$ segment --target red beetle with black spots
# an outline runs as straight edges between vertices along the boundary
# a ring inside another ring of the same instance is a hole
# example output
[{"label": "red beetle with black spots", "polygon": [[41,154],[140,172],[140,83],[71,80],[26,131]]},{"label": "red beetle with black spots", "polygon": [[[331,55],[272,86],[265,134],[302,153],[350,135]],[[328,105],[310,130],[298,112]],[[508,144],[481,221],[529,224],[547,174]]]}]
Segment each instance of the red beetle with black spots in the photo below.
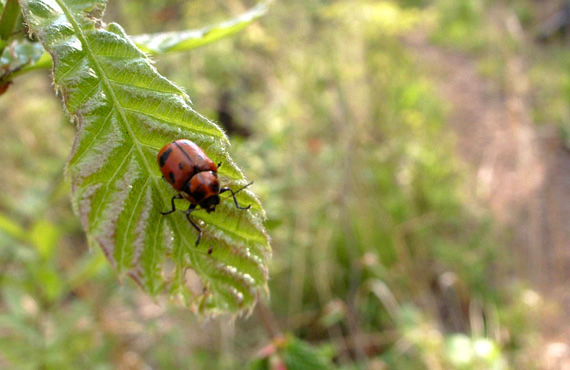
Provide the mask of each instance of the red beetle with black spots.
[{"label": "red beetle with black spots", "polygon": [[217,171],[221,163],[217,165],[208,157],[200,147],[190,140],[181,139],[170,143],[163,147],[158,154],[157,158],[163,177],[180,193],[172,197],[171,201],[172,209],[161,214],[166,215],[172,213],[176,210],[174,200],[179,199],[185,199],[189,201],[190,205],[186,212],[187,219],[198,232],[198,237],[196,241],[196,246],[200,243],[202,232],[199,226],[190,219],[190,214],[199,206],[209,213],[214,211],[220,200],[219,194],[230,191],[237,209],[248,210],[251,206],[243,207],[239,206],[235,194],[253,183],[250,183],[235,192],[228,187],[220,188]]}]

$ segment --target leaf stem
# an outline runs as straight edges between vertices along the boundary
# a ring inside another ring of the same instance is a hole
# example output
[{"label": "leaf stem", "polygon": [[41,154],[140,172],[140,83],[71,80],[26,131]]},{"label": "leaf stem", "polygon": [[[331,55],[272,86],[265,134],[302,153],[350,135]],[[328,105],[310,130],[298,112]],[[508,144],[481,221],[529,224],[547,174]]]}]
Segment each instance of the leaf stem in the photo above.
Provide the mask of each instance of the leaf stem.
[{"label": "leaf stem", "polygon": [[[0,39],[6,41],[12,36],[15,27],[20,14],[20,8],[19,4],[17,0],[7,0],[7,1],[0,17]],[[2,48],[0,52],[4,49]]]},{"label": "leaf stem", "polygon": [[257,311],[261,320],[262,324],[266,330],[268,334],[271,339],[275,339],[283,336],[281,331],[272,311],[268,308],[260,297],[258,297],[257,307]]}]

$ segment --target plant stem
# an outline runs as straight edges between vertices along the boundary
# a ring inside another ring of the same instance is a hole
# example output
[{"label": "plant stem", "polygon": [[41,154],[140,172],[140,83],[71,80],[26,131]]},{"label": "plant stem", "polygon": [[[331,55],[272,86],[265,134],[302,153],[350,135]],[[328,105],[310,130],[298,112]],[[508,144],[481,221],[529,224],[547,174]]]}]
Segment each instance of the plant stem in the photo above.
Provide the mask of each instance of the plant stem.
[{"label": "plant stem", "polygon": [[17,0],[7,0],[1,16],[0,17],[0,39],[6,41],[12,36],[15,27],[20,14],[20,8]]},{"label": "plant stem", "polygon": [[259,314],[261,321],[269,336],[272,339],[278,338],[282,336],[282,333],[277,323],[272,311],[269,309],[261,299],[258,299],[257,306],[257,310]]}]

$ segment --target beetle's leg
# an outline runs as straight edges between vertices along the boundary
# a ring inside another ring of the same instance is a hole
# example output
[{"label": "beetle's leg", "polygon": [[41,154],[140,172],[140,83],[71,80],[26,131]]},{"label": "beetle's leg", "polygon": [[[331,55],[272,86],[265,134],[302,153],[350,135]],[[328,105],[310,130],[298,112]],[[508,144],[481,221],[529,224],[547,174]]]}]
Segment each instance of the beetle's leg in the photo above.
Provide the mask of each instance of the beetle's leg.
[{"label": "beetle's leg", "polygon": [[181,199],[184,197],[180,194],[176,194],[178,195],[173,196],[171,200],[171,204],[172,208],[170,211],[165,212],[161,212],[162,215],[167,215],[174,212],[176,210],[174,200],[177,199]]},{"label": "beetle's leg", "polygon": [[227,187],[224,187],[220,189],[220,194],[228,191],[231,192],[234,202],[237,208],[241,210],[246,210],[250,208],[251,206],[251,204],[246,207],[240,207],[238,203],[235,194],[241,191],[252,184],[254,183],[252,182],[249,183],[238,190],[234,192],[231,188]]},{"label": "beetle's leg", "polygon": [[222,162],[219,162],[217,165],[218,169],[219,168],[222,166]]},{"label": "beetle's leg", "polygon": [[197,247],[199,243],[202,235],[202,231],[200,227],[193,222],[190,218],[190,213],[195,209],[197,205],[195,204],[190,204],[190,205],[186,212],[186,217],[191,224],[198,232],[198,237],[195,243],[195,244]]}]

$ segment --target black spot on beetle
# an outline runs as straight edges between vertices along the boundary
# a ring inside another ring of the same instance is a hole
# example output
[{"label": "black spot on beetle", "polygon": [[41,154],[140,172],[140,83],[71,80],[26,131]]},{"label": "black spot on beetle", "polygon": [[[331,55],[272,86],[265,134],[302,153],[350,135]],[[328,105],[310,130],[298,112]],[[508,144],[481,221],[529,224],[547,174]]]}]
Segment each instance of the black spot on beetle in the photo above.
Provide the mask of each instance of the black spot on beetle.
[{"label": "black spot on beetle", "polygon": [[176,179],[175,181],[175,176],[173,172],[169,172],[169,176],[171,183],[175,183]]},{"label": "black spot on beetle", "polygon": [[183,168],[183,166],[181,162],[178,164],[179,169],[182,170]]},{"label": "black spot on beetle", "polygon": [[199,202],[204,198],[206,194],[201,188],[201,186],[200,186],[192,193],[192,197],[198,202]]},{"label": "black spot on beetle", "polygon": [[163,152],[159,159],[159,163],[161,168],[163,167],[168,159],[168,158],[172,151],[172,148],[168,148],[167,150]]}]

